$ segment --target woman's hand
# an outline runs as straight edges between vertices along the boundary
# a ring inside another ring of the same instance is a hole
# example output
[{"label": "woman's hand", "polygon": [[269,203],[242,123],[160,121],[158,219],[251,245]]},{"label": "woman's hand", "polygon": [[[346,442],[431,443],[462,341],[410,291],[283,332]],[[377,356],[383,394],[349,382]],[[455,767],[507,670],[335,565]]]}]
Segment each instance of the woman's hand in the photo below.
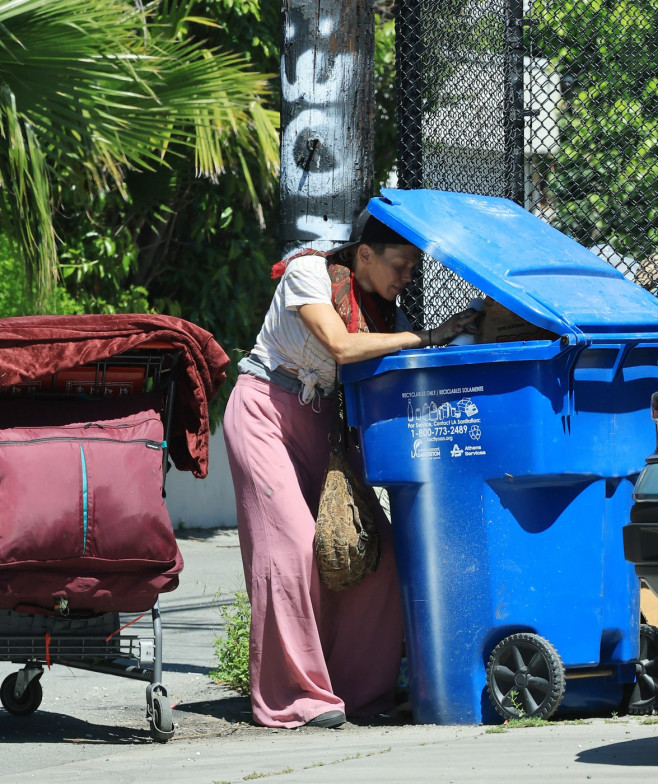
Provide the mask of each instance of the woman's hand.
[{"label": "woman's hand", "polygon": [[440,346],[445,345],[459,335],[465,332],[469,334],[477,334],[478,330],[476,321],[481,312],[473,308],[469,308],[465,310],[455,314],[437,327],[425,331],[420,334],[426,338],[425,346]]}]

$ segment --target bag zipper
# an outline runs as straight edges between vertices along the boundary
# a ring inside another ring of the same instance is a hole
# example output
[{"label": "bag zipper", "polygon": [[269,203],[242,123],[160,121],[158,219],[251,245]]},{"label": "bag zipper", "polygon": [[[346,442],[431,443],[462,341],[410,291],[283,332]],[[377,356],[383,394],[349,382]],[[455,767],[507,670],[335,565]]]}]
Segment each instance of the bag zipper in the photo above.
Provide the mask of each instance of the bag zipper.
[{"label": "bag zipper", "polygon": [[163,449],[168,445],[166,441],[159,442],[149,439],[134,439],[123,441],[118,439],[106,437],[71,436],[67,437],[57,436],[51,436],[49,437],[35,438],[27,440],[15,441],[6,441],[0,440],[0,447],[5,446],[23,446],[31,444],[51,442],[111,442],[119,444],[143,444],[149,448],[154,449]]}]

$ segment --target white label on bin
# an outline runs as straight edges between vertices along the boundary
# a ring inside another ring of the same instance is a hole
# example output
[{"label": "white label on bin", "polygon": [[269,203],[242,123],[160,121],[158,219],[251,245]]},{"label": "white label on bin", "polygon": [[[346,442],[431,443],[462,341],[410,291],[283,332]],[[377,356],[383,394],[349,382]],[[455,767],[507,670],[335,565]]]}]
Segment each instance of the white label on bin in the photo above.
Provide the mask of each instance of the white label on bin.
[{"label": "white label on bin", "polygon": [[[439,459],[446,456],[455,459],[486,455],[486,452],[482,444],[483,431],[479,408],[469,395],[484,392],[484,386],[464,388],[456,388],[444,390],[429,390],[402,393],[403,402],[406,406],[408,426],[411,441],[410,458]],[[447,401],[447,395],[455,397]]]}]

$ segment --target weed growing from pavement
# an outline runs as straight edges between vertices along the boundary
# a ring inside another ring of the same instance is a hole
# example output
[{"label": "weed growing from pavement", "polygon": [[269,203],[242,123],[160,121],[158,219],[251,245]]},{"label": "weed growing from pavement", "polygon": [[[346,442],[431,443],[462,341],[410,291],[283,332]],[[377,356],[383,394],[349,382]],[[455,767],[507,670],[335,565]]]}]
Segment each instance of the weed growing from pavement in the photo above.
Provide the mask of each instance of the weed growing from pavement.
[{"label": "weed growing from pavement", "polygon": [[392,747],[388,747],[377,751],[362,753],[361,752],[328,762],[318,762],[303,768],[305,770],[351,761],[388,753],[392,751]]},{"label": "weed growing from pavement", "polygon": [[507,699],[517,713],[517,717],[505,720],[505,726],[510,728],[519,727],[528,727],[545,726],[550,723],[547,719],[529,716],[526,714],[517,689],[512,689],[506,696]]},{"label": "weed growing from pavement", "polygon": [[[307,765],[301,770],[311,770],[314,768],[322,768],[328,765],[337,765],[341,762],[349,762],[356,759],[364,759],[367,757],[373,757],[379,754],[387,754],[393,749],[389,745],[387,748],[363,753],[359,752],[330,762],[315,762],[311,765]],[[254,781],[257,779],[265,779],[271,776],[280,776],[286,773],[295,773],[295,768],[285,768],[282,770],[274,770],[269,773],[258,773],[254,772],[242,777],[242,781]],[[212,784],[231,784],[227,781],[216,781]]]},{"label": "weed growing from pavement", "polygon": [[626,717],[620,717],[617,711],[612,711],[610,718],[605,718],[604,721],[606,724],[610,724],[629,723],[630,719]]},{"label": "weed growing from pavement", "polygon": [[249,640],[251,612],[249,602],[246,591],[240,590],[235,592],[235,601],[230,604],[219,604],[219,611],[225,627],[225,635],[215,636],[213,642],[214,653],[218,661],[218,667],[209,674],[214,681],[226,685],[242,694],[249,694]]},{"label": "weed growing from pavement", "polygon": [[526,716],[522,716],[518,718],[511,719],[507,722],[507,726],[511,728],[532,727],[549,726],[551,722],[543,718]]},{"label": "weed growing from pavement", "polygon": [[535,717],[519,718],[506,720],[503,724],[491,726],[485,729],[485,734],[498,734],[506,732],[509,729],[518,729],[531,727],[576,725],[589,724],[592,722],[587,719],[570,719],[560,720],[546,719]]},{"label": "weed growing from pavement", "polygon": [[[362,759],[391,752],[392,747],[388,747],[380,750],[364,753],[358,753],[327,762],[319,762],[303,767],[302,770],[310,770],[314,768],[322,767],[341,763],[354,760]],[[280,771],[274,771],[266,773],[260,773],[254,772],[243,777],[242,781],[247,781],[260,779],[295,772],[294,769],[290,767]],[[214,784],[230,784],[227,782],[214,782]]]},{"label": "weed growing from pavement", "polygon": [[507,699],[517,713],[519,718],[521,718],[525,715],[523,707],[519,697],[519,693],[516,689],[512,689],[507,695]]}]

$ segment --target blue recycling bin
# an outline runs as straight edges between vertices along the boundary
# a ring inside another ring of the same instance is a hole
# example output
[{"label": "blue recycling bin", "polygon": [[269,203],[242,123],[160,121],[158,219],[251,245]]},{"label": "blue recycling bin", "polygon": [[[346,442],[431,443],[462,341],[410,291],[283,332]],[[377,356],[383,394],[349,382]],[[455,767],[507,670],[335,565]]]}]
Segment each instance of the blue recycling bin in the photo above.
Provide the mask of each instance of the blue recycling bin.
[{"label": "blue recycling bin", "polygon": [[412,350],[342,367],[349,423],[358,429],[366,480],[388,489],[405,619],[410,693],[416,723],[457,724],[495,723],[503,717],[619,709],[634,677],[639,641],[639,582],[623,553],[622,528],[629,518],[634,482],[654,444],[646,424],[651,395],[658,387],[658,302],[604,261],[512,202],[502,199],[436,191],[385,190],[368,205],[372,213],[431,257],[530,323],[553,334],[548,339]]}]

